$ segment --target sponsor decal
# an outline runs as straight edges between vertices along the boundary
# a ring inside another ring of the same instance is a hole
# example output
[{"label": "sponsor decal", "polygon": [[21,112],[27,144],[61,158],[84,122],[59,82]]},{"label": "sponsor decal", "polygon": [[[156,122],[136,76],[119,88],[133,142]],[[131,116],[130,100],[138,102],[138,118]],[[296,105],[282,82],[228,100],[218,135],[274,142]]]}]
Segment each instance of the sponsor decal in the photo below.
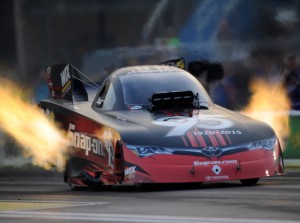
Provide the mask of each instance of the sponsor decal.
[{"label": "sponsor decal", "polygon": [[[151,122],[155,125],[157,125],[169,127],[174,127],[167,133],[166,137],[176,136],[180,136],[183,135],[189,130],[193,127],[208,129],[211,129],[215,131],[208,132],[217,134],[218,133],[222,131],[216,131],[216,130],[229,128],[233,126],[235,124],[230,120],[226,119],[226,117],[222,115],[199,115],[197,116],[190,117],[182,116],[176,116],[159,118]],[[239,131],[227,131],[229,132],[224,131],[223,134],[241,134],[241,132]],[[201,131],[199,132],[205,133],[205,131]]]},{"label": "sponsor decal", "polygon": [[222,176],[206,176],[205,179],[206,181],[219,180],[229,180],[229,176],[225,175],[220,175]]},{"label": "sponsor decal", "polygon": [[108,156],[108,164],[112,169],[114,166],[114,152],[112,140],[112,132],[108,130],[105,130],[104,133],[104,137],[103,135],[105,148],[107,150]]},{"label": "sponsor decal", "polygon": [[214,165],[212,169],[213,172],[217,175],[219,175],[221,173],[222,169],[220,166],[216,165]]},{"label": "sponsor decal", "polygon": [[151,66],[151,68],[146,66],[142,66],[138,67],[135,67],[130,70],[127,74],[130,75],[128,74],[145,73],[157,73],[168,72],[172,72],[179,71],[175,68],[173,67],[169,67],[165,66],[167,67],[157,66]]},{"label": "sponsor decal", "polygon": [[105,156],[103,144],[98,138],[94,137],[91,136],[84,133],[79,132],[75,130],[75,124],[70,123],[69,126],[69,138],[71,142],[72,146],[85,150],[85,154],[87,157],[91,151],[93,154],[101,156],[103,158],[105,158]]},{"label": "sponsor decal", "polygon": [[195,166],[202,166],[217,165],[235,164],[238,164],[238,161],[236,160],[224,160],[222,161],[204,161],[202,162],[198,161],[194,161],[193,164]]},{"label": "sponsor decal", "polygon": [[181,58],[177,59],[171,60],[161,63],[161,65],[172,66],[177,67],[183,69],[185,69],[185,60],[184,58]]},{"label": "sponsor decal", "polygon": [[68,92],[71,87],[71,79],[69,71],[69,66],[68,64],[60,74],[62,86],[62,92],[63,96],[66,92]]},{"label": "sponsor decal", "polygon": [[60,74],[62,86],[64,86],[68,81],[69,80],[70,80],[69,68],[68,64]]},{"label": "sponsor decal", "polygon": [[183,69],[185,69],[185,61],[183,60],[178,61],[176,63],[176,67]]},{"label": "sponsor decal", "polygon": [[135,177],[135,175],[136,171],[135,173],[136,166],[131,166],[133,167],[129,167],[124,170],[125,177],[128,179],[131,179]]},{"label": "sponsor decal", "polygon": [[132,110],[137,110],[142,109],[142,106],[138,105],[135,105],[129,108]]},{"label": "sponsor decal", "polygon": [[206,175],[205,180],[210,181],[212,180],[212,176],[207,176]]}]

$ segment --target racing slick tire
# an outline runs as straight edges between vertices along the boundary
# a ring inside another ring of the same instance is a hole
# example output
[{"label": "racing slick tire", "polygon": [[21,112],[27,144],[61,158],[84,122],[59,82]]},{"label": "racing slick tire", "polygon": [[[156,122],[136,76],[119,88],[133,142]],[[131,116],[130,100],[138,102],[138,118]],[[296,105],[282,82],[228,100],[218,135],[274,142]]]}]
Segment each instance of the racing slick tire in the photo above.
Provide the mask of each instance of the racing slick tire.
[{"label": "racing slick tire", "polygon": [[72,190],[83,190],[87,188],[85,187],[81,187],[74,184],[68,182],[68,178],[69,179],[71,175],[70,174],[70,167],[71,169],[70,164],[71,166],[70,162],[67,162],[65,167],[64,174],[64,182],[66,182],[69,186],[71,189]]},{"label": "racing slick tire", "polygon": [[251,179],[244,179],[240,180],[243,185],[246,186],[252,186],[256,185],[259,180],[259,178],[253,178]]}]

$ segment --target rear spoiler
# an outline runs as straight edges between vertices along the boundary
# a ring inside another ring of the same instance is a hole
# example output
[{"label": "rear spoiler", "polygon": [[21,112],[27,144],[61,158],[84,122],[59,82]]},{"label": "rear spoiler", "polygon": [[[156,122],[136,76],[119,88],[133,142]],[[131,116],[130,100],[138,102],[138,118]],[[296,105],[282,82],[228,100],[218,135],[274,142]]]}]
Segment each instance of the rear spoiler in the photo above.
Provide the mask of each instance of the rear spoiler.
[{"label": "rear spoiler", "polygon": [[160,63],[160,65],[172,66],[183,69],[184,70],[186,69],[185,60],[182,56],[181,58],[177,58],[177,59],[170,60]]},{"label": "rear spoiler", "polygon": [[151,110],[169,109],[184,108],[190,108],[194,107],[194,100],[198,97],[194,95],[192,91],[181,91],[179,92],[173,92],[159,93],[153,94],[151,98],[148,100],[150,101],[152,105]]},{"label": "rear spoiler", "polygon": [[47,68],[47,77],[48,85],[51,96],[55,99],[65,99],[71,101],[88,101],[88,95],[82,81],[78,70],[68,63],[63,63],[65,64],[60,64],[51,66]]},{"label": "rear spoiler", "polygon": [[206,72],[207,78],[206,76],[206,81],[209,83],[215,81],[221,80],[224,76],[224,70],[222,64],[217,62],[211,62],[204,60],[196,60],[189,62],[187,68],[186,66],[185,59],[183,57],[171,60],[160,63],[160,65],[174,66],[175,67],[180,68],[187,71],[191,74],[196,77],[198,77],[205,72]]}]

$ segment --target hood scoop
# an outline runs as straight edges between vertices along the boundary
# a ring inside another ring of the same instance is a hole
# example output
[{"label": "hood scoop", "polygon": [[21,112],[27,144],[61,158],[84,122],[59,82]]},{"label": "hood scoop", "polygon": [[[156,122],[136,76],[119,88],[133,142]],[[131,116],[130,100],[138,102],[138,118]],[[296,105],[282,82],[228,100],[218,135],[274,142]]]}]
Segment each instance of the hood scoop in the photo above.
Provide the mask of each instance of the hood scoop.
[{"label": "hood scoop", "polygon": [[199,108],[200,106],[199,105],[198,94],[195,95],[192,91],[176,91],[172,92],[168,92],[158,93],[153,94],[151,98],[148,99],[151,103],[151,111],[157,110],[170,109],[194,108]]}]

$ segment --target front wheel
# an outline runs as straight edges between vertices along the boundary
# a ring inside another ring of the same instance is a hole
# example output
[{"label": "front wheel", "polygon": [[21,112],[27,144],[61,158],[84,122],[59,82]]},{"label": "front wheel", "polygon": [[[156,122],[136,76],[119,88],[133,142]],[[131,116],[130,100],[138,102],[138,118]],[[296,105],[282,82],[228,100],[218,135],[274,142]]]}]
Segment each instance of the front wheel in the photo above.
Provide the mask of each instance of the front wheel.
[{"label": "front wheel", "polygon": [[248,186],[252,186],[256,185],[259,180],[259,178],[253,178],[251,179],[244,179],[240,180],[243,185]]}]

